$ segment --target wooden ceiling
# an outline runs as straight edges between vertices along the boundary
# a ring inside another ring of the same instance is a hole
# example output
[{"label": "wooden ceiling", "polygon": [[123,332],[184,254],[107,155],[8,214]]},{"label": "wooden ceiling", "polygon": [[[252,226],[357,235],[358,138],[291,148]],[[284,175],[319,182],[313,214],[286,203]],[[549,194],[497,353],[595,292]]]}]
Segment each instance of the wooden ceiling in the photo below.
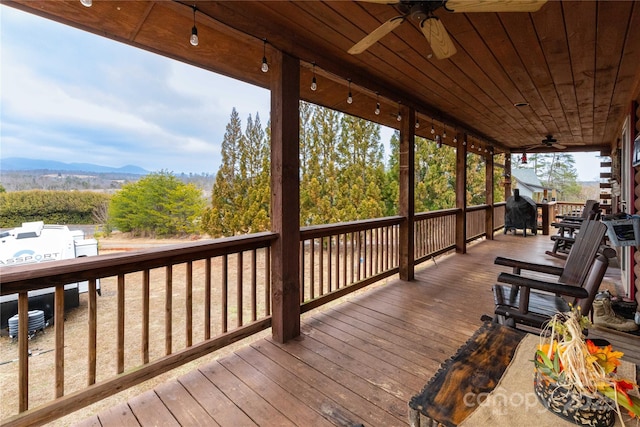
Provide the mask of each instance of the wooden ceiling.
[{"label": "wooden ceiling", "polygon": [[[432,59],[430,46],[414,21],[408,20],[360,55],[348,55],[347,50],[371,31],[400,12],[392,5],[352,1],[199,1],[194,2],[93,0],[93,6],[87,9],[78,1],[2,1],[5,4],[257,85],[268,88],[269,76],[259,70],[264,48],[268,59],[275,48],[301,59],[301,95],[303,99],[397,128],[396,117],[401,106],[415,107],[422,125],[416,133],[429,137],[432,121],[439,133],[445,125],[448,134],[467,132],[470,139],[499,150],[533,147],[530,151],[550,151],[540,143],[544,136],[550,133],[571,151],[606,151],[616,141],[633,99],[640,98],[640,1],[549,1],[534,13],[451,13],[441,8],[436,11],[458,50],[450,59]],[[196,18],[200,43],[195,47],[188,44],[193,21],[193,4],[197,9]],[[313,63],[317,75],[318,91],[310,91]],[[346,103],[348,79],[352,81],[353,104]],[[381,115],[374,115],[376,99],[381,103]]]}]

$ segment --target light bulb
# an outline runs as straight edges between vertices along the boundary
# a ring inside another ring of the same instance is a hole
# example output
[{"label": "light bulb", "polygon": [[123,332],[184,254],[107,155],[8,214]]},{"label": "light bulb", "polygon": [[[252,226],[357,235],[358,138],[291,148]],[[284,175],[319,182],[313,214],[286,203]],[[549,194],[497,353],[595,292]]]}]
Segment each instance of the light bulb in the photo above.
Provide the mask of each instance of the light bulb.
[{"label": "light bulb", "polygon": [[415,126],[416,130],[417,129],[420,127],[419,120],[420,119],[416,119]]},{"label": "light bulb", "polygon": [[434,126],[432,123],[431,130],[432,131],[430,131],[432,135],[436,133],[435,132]]},{"label": "light bulb", "polygon": [[317,81],[315,75],[312,80],[311,86],[310,87],[312,91],[316,91],[317,89]]},{"label": "light bulb", "polygon": [[263,57],[262,62],[261,71],[264,73],[268,72],[269,68],[266,57]]},{"label": "light bulb", "polygon": [[443,138],[447,138],[446,128],[443,132],[442,138],[445,139]]},{"label": "light bulb", "polygon": [[454,136],[453,141],[455,143],[459,142],[458,141],[457,136],[458,135]]},{"label": "light bulb", "polygon": [[352,93],[350,92],[348,93],[347,102],[348,104],[352,104],[353,102]]},{"label": "light bulb", "polygon": [[381,114],[380,113],[380,104],[378,101],[376,104],[376,108],[374,112],[377,115]]},{"label": "light bulb", "polygon": [[399,123],[402,119],[401,113],[399,111],[396,118]]},{"label": "light bulb", "polygon": [[190,40],[191,45],[196,46],[198,46],[199,42],[197,27],[194,25],[192,29]]},{"label": "light bulb", "polygon": [[92,0],[80,0],[81,4],[86,7],[91,7],[92,5]]}]

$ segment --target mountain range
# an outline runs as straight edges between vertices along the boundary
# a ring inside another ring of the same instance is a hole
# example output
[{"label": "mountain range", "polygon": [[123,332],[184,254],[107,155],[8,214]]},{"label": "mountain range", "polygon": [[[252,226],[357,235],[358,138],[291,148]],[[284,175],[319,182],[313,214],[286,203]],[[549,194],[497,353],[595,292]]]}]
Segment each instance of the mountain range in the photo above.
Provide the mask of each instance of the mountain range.
[{"label": "mountain range", "polygon": [[67,163],[48,160],[23,158],[15,157],[8,157],[0,160],[0,169],[7,171],[34,170],[45,170],[58,172],[65,171],[81,172],[100,173],[116,173],[145,175],[151,172],[134,165],[128,165],[118,168],[104,166],[88,163]]}]

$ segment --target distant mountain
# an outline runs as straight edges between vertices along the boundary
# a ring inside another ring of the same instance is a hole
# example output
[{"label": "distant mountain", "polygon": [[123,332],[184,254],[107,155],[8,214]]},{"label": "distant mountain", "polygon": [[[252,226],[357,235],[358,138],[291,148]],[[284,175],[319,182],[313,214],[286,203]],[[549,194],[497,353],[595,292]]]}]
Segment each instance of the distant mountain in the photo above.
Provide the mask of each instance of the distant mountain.
[{"label": "distant mountain", "polygon": [[49,160],[31,159],[25,158],[12,157],[0,159],[0,169],[9,171],[28,170],[46,170],[59,172],[60,171],[86,172],[95,173],[117,173],[128,174],[145,175],[150,172],[135,165],[128,165],[118,168],[103,166],[87,163],[67,163]]}]

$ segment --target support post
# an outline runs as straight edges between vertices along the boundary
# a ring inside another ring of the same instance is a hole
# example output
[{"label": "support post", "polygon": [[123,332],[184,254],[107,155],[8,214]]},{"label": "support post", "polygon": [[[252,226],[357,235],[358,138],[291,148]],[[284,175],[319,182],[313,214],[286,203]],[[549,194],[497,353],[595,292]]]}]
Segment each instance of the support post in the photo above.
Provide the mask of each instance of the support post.
[{"label": "support post", "polygon": [[511,177],[512,172],[511,163],[511,152],[509,151],[504,153],[505,157],[504,178],[505,182],[504,191],[504,199],[507,200],[511,196],[512,188],[511,182],[512,175]]},{"label": "support post", "polygon": [[271,230],[279,235],[271,250],[272,290],[272,336],[275,341],[283,343],[300,335],[300,316],[299,259],[300,236],[299,169],[299,96],[300,65],[298,59],[274,49],[272,56],[273,65],[269,70],[271,76]]},{"label": "support post", "polygon": [[485,227],[486,239],[491,240],[495,239],[493,231],[494,227],[494,156],[490,151],[486,157],[485,168],[486,182],[486,186],[485,190],[486,196],[485,204],[488,205],[485,217]]},{"label": "support post", "polygon": [[399,247],[399,276],[401,280],[409,281],[414,279],[414,220],[415,200],[414,195],[415,191],[414,175],[415,177],[415,132],[415,110],[411,108],[402,107],[400,108],[402,119],[400,127],[399,168],[399,212],[400,216],[404,217],[404,221],[400,224]]},{"label": "support post", "polygon": [[466,166],[467,146],[467,135],[465,134],[461,141],[459,140],[456,152],[456,207],[458,210],[456,217],[456,252],[462,254],[466,253],[466,192],[467,170]]}]

